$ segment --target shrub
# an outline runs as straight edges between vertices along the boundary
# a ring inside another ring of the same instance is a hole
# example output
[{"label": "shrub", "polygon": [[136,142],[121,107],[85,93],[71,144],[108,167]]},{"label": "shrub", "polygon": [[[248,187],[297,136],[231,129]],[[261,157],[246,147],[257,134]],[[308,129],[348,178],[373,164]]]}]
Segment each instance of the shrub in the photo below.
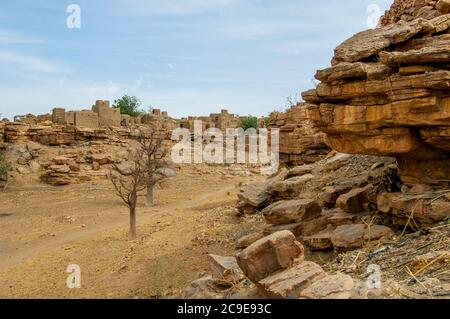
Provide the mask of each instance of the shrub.
[{"label": "shrub", "polygon": [[116,100],[115,99],[113,107],[116,108],[120,109],[121,113],[122,114],[126,114],[134,117],[139,115],[143,113],[142,109],[140,109],[141,105],[141,101],[135,96],[131,96],[125,95],[120,99]]},{"label": "shrub", "polygon": [[241,128],[243,128],[245,130],[252,128],[258,129],[258,121],[257,117],[252,116],[248,116],[246,117],[241,119]]}]

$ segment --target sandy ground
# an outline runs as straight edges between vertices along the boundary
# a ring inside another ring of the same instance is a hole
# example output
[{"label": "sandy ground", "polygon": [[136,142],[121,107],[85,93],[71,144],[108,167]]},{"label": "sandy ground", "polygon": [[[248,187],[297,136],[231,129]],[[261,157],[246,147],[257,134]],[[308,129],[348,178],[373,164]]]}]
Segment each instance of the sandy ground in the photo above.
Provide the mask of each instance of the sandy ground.
[{"label": "sandy ground", "polygon": [[[228,177],[218,174],[201,175],[184,168],[180,173],[155,192],[156,207],[150,208],[143,206],[144,200],[140,200],[138,211],[138,239],[130,240],[128,236],[128,213],[119,198],[115,196],[108,181],[100,180],[78,185],[59,187],[46,186],[35,181],[10,185],[6,192],[0,194],[0,298],[164,298],[178,293],[189,282],[208,272],[207,253],[225,255],[234,253],[234,241],[262,223],[258,216],[237,218],[233,207],[240,183],[263,177]],[[66,271],[69,264],[78,264],[81,269],[81,289],[71,289],[67,287],[66,280],[69,275]]]}]

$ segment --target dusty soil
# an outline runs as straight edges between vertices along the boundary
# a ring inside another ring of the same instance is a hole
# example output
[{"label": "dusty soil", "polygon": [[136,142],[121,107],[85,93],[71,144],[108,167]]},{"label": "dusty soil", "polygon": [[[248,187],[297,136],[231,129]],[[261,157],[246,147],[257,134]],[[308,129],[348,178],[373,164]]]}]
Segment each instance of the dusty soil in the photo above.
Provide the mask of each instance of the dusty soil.
[{"label": "dusty soil", "polygon": [[[130,240],[128,236],[128,211],[112,191],[111,185],[104,179],[83,184],[60,187],[46,186],[33,179],[10,185],[0,196],[0,298],[164,298],[176,294],[189,282],[209,271],[205,254],[210,253],[225,255],[234,253],[234,241],[262,224],[259,216],[238,218],[233,207],[240,183],[264,178],[260,176],[247,177],[218,174],[199,174],[195,168],[183,168],[176,177],[166,182],[163,188],[155,190],[156,207],[146,208],[142,198],[138,211],[138,239]],[[68,274],[66,270],[69,263],[81,266],[81,289],[68,289],[66,283]]]}]

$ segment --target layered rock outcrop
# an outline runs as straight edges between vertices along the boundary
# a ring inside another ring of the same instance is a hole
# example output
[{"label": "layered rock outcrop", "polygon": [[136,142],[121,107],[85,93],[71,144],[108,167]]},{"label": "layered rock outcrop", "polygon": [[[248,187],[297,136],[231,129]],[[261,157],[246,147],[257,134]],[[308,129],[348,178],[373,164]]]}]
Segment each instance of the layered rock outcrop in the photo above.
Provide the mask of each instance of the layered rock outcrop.
[{"label": "layered rock outcrop", "polygon": [[443,13],[450,13],[450,2],[447,0],[395,0],[392,6],[385,14],[381,19],[380,24],[382,26],[384,26],[399,22],[400,21],[408,22],[413,20],[419,18],[431,19],[436,17]]},{"label": "layered rock outcrop", "polygon": [[325,143],[325,134],[319,131],[314,126],[311,120],[308,119],[306,109],[302,107],[295,107],[283,113],[272,113],[269,128],[276,128],[280,129],[280,161],[289,164],[306,164],[315,162],[324,158],[330,150]]},{"label": "layered rock outcrop", "polygon": [[441,0],[439,7],[437,1],[397,1],[383,19],[379,28],[358,33],[336,48],[331,67],[317,71],[315,78],[322,82],[314,89],[303,93],[303,98],[308,104],[301,106],[318,129],[327,134],[326,143],[333,149],[342,153],[393,156],[398,160],[402,181],[408,184],[426,183],[449,185],[450,178],[450,14],[443,14],[446,1]]}]

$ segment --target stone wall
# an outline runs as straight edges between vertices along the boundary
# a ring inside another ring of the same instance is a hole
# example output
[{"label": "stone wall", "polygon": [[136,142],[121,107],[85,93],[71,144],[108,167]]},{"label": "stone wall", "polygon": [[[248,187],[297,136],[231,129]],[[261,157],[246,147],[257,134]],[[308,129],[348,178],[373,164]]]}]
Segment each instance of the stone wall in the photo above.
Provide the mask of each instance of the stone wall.
[{"label": "stone wall", "polygon": [[[403,182],[410,184],[422,183],[437,184],[450,184],[450,86],[450,13],[428,20],[420,18],[407,22],[402,21],[372,30],[360,32],[336,48],[331,67],[317,72],[315,78],[321,82],[315,89],[303,93],[303,98],[308,104],[303,106],[316,127],[327,134],[327,144],[332,148],[342,153],[393,156],[397,158]],[[383,24],[402,15],[398,13],[392,14],[400,4],[397,0],[390,12],[385,16]]]},{"label": "stone wall", "polygon": [[99,126],[120,126],[121,124],[121,117],[120,110],[115,108],[110,108],[110,104],[109,101],[100,100],[99,99],[93,107],[92,106],[92,111],[96,113],[98,116],[98,121]]},{"label": "stone wall", "polygon": [[52,122],[56,124],[65,124],[66,122],[66,110],[63,108],[54,108],[52,112]]},{"label": "stone wall", "polygon": [[199,116],[197,117],[191,116],[187,118],[182,118],[179,124],[181,128],[189,129],[192,133],[194,129],[194,121],[198,120],[202,121],[202,129],[206,130],[210,128],[217,128],[224,132],[228,128],[236,128],[240,127],[241,121],[239,117],[235,115],[228,112],[229,111],[224,109],[219,113],[213,113],[208,116]]},{"label": "stone wall", "polygon": [[75,126],[80,127],[92,128],[96,128],[100,127],[100,123],[98,114],[89,110],[85,110],[81,111],[75,111],[74,114],[74,120]]}]

